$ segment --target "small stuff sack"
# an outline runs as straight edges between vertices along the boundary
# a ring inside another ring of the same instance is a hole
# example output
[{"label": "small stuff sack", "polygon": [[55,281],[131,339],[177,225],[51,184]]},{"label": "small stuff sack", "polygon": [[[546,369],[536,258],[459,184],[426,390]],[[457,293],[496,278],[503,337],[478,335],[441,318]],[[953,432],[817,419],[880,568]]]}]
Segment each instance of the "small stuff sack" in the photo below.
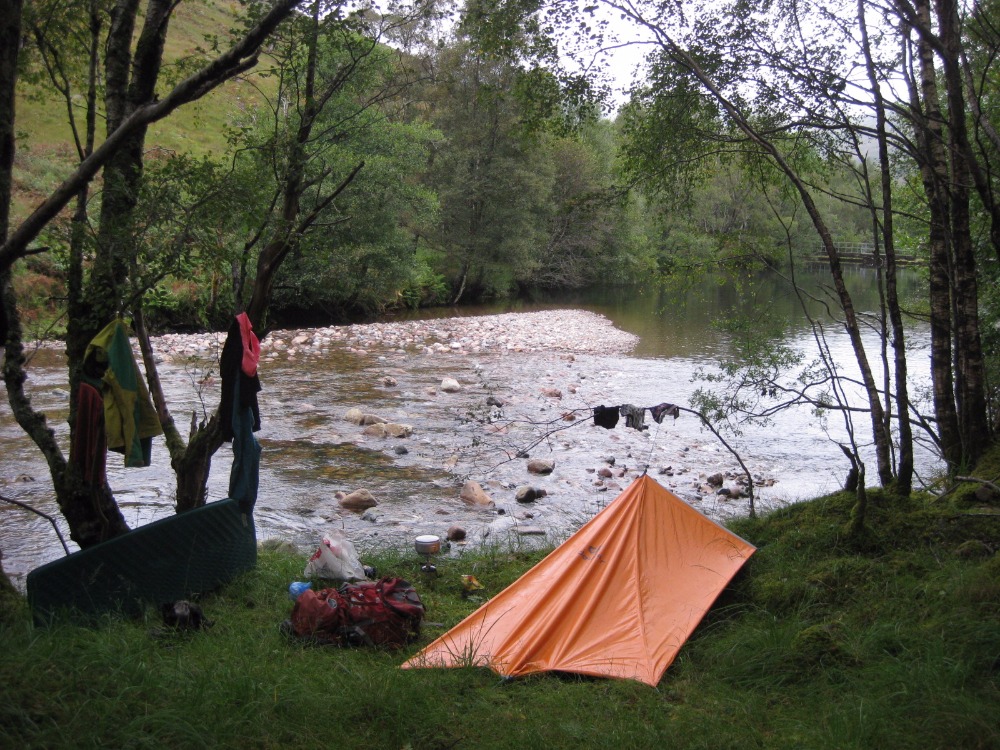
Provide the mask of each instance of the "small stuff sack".
[{"label": "small stuff sack", "polygon": [[298,597],[292,611],[290,621],[291,631],[297,636],[325,644],[344,646],[375,646],[389,648],[398,648],[411,642],[419,636],[425,609],[416,591],[410,583],[400,578],[386,577],[375,582],[347,583],[338,588],[327,588],[316,591],[307,589]]},{"label": "small stuff sack", "polygon": [[344,581],[358,581],[367,580],[364,568],[353,544],[344,531],[333,529],[324,534],[321,544],[306,564],[303,575],[307,578],[319,578]]}]

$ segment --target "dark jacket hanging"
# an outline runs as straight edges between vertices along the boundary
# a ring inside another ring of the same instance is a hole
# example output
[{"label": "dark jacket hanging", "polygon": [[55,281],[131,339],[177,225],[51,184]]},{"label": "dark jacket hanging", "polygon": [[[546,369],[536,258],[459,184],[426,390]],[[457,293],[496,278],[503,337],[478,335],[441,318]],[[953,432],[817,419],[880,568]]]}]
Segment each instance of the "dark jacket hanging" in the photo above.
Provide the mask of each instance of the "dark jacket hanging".
[{"label": "dark jacket hanging", "polygon": [[[253,419],[253,431],[259,431],[261,427],[259,407],[257,394],[261,391],[261,386],[255,365],[244,367],[245,353],[253,349],[253,340],[244,343],[244,329],[248,336],[254,336],[240,316],[247,317],[243,312],[232,321],[220,357],[221,394],[219,415],[223,439],[228,442],[233,440],[234,434],[232,421],[234,394],[238,398],[240,408],[251,408]],[[252,370],[252,375],[248,374],[246,370]]]}]

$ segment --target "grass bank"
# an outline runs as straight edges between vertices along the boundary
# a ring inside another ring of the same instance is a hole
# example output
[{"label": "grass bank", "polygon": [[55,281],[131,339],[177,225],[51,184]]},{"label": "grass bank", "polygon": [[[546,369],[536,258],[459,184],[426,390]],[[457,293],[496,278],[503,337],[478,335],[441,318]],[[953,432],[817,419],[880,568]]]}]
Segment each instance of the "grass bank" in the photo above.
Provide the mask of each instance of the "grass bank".
[{"label": "grass bank", "polygon": [[262,551],[258,569],[201,602],[214,627],[185,635],[165,631],[155,613],[140,621],[109,618],[94,629],[65,624],[36,629],[22,610],[0,632],[0,748],[108,747],[373,748],[921,748],[998,748],[1000,738],[1000,513],[967,492],[935,501],[873,493],[868,535],[856,542],[844,535],[853,498],[839,493],[731,527],[760,548],[683,649],[656,689],[632,682],[548,675],[503,682],[487,669],[399,670],[405,658],[480,604],[460,597],[459,575],[472,572],[486,586],[483,597],[498,593],[543,555],[514,548],[495,548],[440,561],[437,581],[422,581],[417,556],[393,551],[364,557],[382,572],[414,580],[428,609],[428,625],[419,643],[402,652],[311,647],[287,641],[277,629],[290,611],[286,585],[302,576],[303,556],[280,551]]}]

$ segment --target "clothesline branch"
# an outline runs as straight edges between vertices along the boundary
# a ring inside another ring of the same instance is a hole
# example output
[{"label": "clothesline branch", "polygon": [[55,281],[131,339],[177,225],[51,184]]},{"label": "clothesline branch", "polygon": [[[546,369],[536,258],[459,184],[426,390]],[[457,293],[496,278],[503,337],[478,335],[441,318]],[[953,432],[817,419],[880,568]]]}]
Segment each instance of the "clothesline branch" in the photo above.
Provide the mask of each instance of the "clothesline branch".
[{"label": "clothesline branch", "polygon": [[736,459],[743,470],[748,482],[749,514],[751,518],[755,518],[755,502],[754,487],[752,475],[739,454],[723,437],[703,413],[689,408],[678,406],[677,408],[681,411],[692,414],[698,417],[704,426],[708,428]]},{"label": "clothesline branch", "polygon": [[[737,460],[747,479],[747,490],[749,501],[749,514],[751,518],[756,517],[754,484],[752,474],[740,455],[711,423],[709,419],[701,412],[696,410],[671,404],[671,408],[697,416],[701,422]],[[520,458],[526,457],[530,450],[542,443],[558,432],[583,424],[588,422],[581,420],[577,420],[572,422],[549,429],[528,445],[512,450],[504,449],[508,459],[497,463],[486,470],[488,472],[494,471],[505,464]],[[575,415],[579,413],[595,413],[595,407],[587,407],[565,411],[558,417],[551,420],[536,422],[532,420],[512,420],[508,422],[523,421],[533,426],[541,426],[552,425],[564,421],[568,415]]]},{"label": "clothesline branch", "polygon": [[0,500],[17,506],[43,517],[51,523],[67,555],[71,553],[55,521],[52,517],[45,513],[36,509],[25,503],[0,495]]}]

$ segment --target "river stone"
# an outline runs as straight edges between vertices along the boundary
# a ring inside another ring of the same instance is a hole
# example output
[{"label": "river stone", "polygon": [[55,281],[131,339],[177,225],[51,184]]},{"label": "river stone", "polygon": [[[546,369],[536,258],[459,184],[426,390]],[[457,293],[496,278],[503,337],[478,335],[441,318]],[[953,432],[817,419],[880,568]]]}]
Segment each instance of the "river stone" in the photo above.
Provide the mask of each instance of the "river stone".
[{"label": "river stone", "polygon": [[973,492],[977,502],[986,504],[995,503],[998,498],[998,494],[995,489],[986,485],[981,485]]},{"label": "river stone", "polygon": [[367,509],[378,505],[377,501],[371,493],[366,489],[359,489],[345,496],[340,502],[341,507],[348,510],[363,511]]},{"label": "river stone", "polygon": [[723,483],[724,479],[723,475],[720,473],[716,473],[709,476],[706,481],[710,485],[716,487],[721,487]]},{"label": "river stone", "polygon": [[557,388],[547,388],[541,388],[541,394],[547,397],[559,399],[563,398],[562,397],[562,392]]},{"label": "river stone", "polygon": [[379,423],[371,424],[365,428],[364,434],[383,438],[390,437],[398,438],[411,437],[413,429],[412,426],[394,423]]},{"label": "river stone", "polygon": [[450,393],[455,393],[461,390],[462,388],[458,381],[452,378],[444,378],[440,384],[440,388],[443,392]]},{"label": "river stone", "polygon": [[519,503],[528,503],[546,495],[546,491],[544,489],[540,489],[526,485],[522,485],[516,491],[515,499]]},{"label": "river stone", "polygon": [[546,534],[545,530],[537,526],[523,525],[517,527],[517,534],[524,536],[543,536]]},{"label": "river stone", "polygon": [[606,478],[610,478],[614,475],[611,469],[607,467],[601,467],[596,471],[597,475]]},{"label": "river stone", "polygon": [[450,541],[461,541],[466,539],[467,533],[465,529],[459,526],[450,526],[446,534],[446,539]]},{"label": "river stone", "polygon": [[532,459],[527,462],[527,469],[529,473],[541,475],[549,475],[554,469],[555,465],[555,461],[551,459]]},{"label": "river stone", "polygon": [[388,420],[373,414],[367,414],[356,408],[351,408],[344,414],[344,420],[360,426],[384,423]]},{"label": "river stone", "polygon": [[486,507],[490,508],[495,507],[495,503],[477,482],[470,480],[464,484],[460,494],[461,499],[468,505],[479,507]]}]

